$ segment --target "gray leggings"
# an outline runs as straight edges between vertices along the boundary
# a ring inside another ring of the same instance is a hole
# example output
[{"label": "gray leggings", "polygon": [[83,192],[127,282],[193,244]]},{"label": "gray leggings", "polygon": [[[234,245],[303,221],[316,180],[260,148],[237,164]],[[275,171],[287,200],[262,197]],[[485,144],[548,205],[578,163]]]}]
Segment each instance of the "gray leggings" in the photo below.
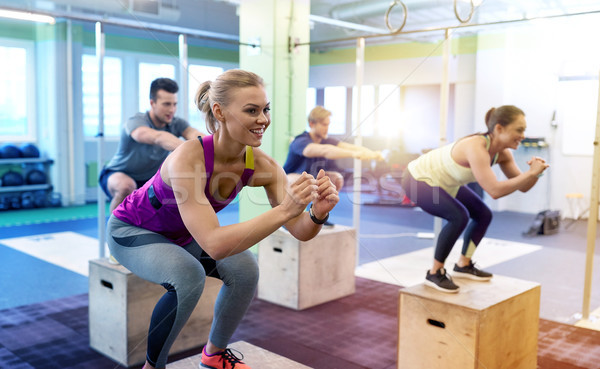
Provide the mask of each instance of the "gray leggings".
[{"label": "gray leggings", "polygon": [[147,359],[149,363],[158,368],[165,368],[170,348],[194,309],[202,293],[207,276],[219,278],[224,283],[217,297],[209,340],[218,347],[225,348],[243,317],[254,296],[258,279],[258,267],[255,256],[248,250],[223,259],[215,261],[204,252],[197,242],[193,241],[182,247],[175,244],[160,234],[128,224],[111,215],[107,227],[107,241],[111,254],[124,266],[136,275],[153,283],[161,284],[167,291],[155,306],[151,320],[148,338]]}]

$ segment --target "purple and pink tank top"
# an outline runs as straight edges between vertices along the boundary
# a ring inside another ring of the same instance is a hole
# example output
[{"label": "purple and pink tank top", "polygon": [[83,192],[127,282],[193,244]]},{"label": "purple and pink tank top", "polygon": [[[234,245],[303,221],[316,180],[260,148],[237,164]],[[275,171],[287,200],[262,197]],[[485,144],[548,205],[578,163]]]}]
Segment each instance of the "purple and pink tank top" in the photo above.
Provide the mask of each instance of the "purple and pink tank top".
[{"label": "purple and pink tank top", "polygon": [[[172,188],[164,183],[161,177],[159,168],[156,174],[141,187],[126,197],[124,201],[114,210],[113,214],[122,221],[163,235],[171,241],[181,246],[188,244],[193,238],[183,223]],[[213,136],[209,135],[199,139],[204,149],[206,176],[205,194],[216,213],[233,201],[242,188],[247,185],[254,172],[254,160],[252,146],[246,146],[246,165],[241,177],[232,193],[226,199],[217,199],[209,191],[210,180],[214,169],[214,147]]]}]

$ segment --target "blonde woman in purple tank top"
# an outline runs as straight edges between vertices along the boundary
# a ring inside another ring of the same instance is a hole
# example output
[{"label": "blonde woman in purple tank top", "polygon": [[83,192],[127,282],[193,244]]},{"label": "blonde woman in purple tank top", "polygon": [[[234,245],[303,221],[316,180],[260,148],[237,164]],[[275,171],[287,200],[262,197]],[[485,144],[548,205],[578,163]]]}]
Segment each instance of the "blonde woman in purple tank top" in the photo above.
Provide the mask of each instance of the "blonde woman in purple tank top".
[{"label": "blonde woman in purple tank top", "polygon": [[[207,81],[199,87],[196,97],[197,106],[205,115],[210,136],[185,142],[169,155],[153,178],[125,199],[113,213],[107,227],[109,249],[119,262],[140,277],[164,286],[167,291],[155,306],[149,329],[147,359],[144,369],[165,368],[170,347],[188,319],[201,295],[206,276],[221,278],[224,283],[216,302],[214,318],[207,345],[203,349],[200,367],[248,369],[238,356],[227,349],[229,340],[243,317],[254,295],[258,278],[258,265],[249,248],[283,226],[298,240],[308,240],[316,236],[339,199],[337,189],[322,171],[315,177],[304,172],[294,183],[289,183],[281,166],[259,148],[264,134],[271,123],[269,102],[262,79],[254,73],[241,70],[227,70],[213,82]],[[245,185],[264,188],[272,208],[250,220],[226,226],[220,226],[216,213],[230,202]]]}]

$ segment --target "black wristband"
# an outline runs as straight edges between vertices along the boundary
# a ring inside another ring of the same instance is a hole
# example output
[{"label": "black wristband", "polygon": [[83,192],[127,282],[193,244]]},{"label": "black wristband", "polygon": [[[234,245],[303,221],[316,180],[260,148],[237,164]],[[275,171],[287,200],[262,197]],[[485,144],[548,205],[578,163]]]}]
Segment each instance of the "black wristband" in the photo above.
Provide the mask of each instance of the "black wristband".
[{"label": "black wristband", "polygon": [[311,206],[309,210],[309,214],[312,221],[316,224],[322,225],[323,224],[327,221],[329,217],[329,212],[324,219],[320,220],[317,218],[316,217],[313,212],[313,206],[311,203]]}]

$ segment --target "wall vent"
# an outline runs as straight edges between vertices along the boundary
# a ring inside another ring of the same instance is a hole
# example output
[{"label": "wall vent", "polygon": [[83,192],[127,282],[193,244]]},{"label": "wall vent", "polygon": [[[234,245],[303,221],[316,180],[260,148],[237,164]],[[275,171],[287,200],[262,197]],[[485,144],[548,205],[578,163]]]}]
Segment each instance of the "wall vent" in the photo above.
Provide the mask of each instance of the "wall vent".
[{"label": "wall vent", "polygon": [[158,1],[154,0],[132,0],[131,5],[131,10],[135,12],[144,13],[157,16],[159,12],[160,5]]}]

